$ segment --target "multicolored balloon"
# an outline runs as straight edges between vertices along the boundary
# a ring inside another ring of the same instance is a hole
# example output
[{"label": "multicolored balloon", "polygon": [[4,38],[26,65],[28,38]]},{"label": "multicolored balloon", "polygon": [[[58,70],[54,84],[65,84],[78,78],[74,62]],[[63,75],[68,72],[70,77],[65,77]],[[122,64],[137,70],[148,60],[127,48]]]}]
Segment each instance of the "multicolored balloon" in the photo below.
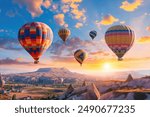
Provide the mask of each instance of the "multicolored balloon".
[{"label": "multicolored balloon", "polygon": [[81,67],[83,62],[87,57],[87,54],[84,50],[80,49],[76,51],[75,51],[74,55],[75,59],[80,63]]},{"label": "multicolored balloon", "polygon": [[117,55],[119,61],[124,59],[122,59],[122,58],[125,54],[132,46],[134,42],[135,36],[134,32],[130,27],[123,25],[117,25],[115,26],[110,27],[106,32],[105,37],[105,39],[106,43],[111,50]]},{"label": "multicolored balloon", "polygon": [[71,34],[70,30],[66,28],[63,28],[59,30],[58,34],[63,41],[66,42],[66,41],[70,35]]},{"label": "multicolored balloon", "polygon": [[34,62],[36,65],[38,62],[40,61],[38,61],[40,57],[47,48],[50,47],[51,44],[53,39],[53,33],[50,27],[47,25],[43,23],[39,22],[31,22],[33,23],[28,23],[22,26],[19,30],[18,35],[18,39],[23,48],[32,56],[35,61]]},{"label": "multicolored balloon", "polygon": [[97,36],[97,32],[94,30],[93,30],[89,32],[89,36],[93,39],[92,40]]}]

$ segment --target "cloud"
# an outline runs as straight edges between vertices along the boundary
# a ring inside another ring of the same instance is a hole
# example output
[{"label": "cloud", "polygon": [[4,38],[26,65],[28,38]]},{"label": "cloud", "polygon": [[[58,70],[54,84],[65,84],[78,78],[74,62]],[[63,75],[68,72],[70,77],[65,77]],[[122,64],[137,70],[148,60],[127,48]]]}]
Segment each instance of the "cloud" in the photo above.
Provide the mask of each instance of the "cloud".
[{"label": "cloud", "polygon": [[42,7],[41,9],[42,6],[46,8],[49,8],[51,6],[51,2],[53,1],[50,0],[13,0],[14,2],[15,3],[19,5],[20,7],[25,6],[27,10],[31,15],[32,17],[36,17],[42,14],[43,12]]},{"label": "cloud", "polygon": [[64,14],[58,14],[53,16],[55,17],[54,18],[59,25],[62,26],[65,24],[64,18]]},{"label": "cloud", "polygon": [[144,0],[134,0],[134,2],[130,3],[127,1],[122,2],[122,6],[121,4],[120,8],[126,11],[131,12],[138,8],[140,5],[141,7],[141,5],[143,1]]},{"label": "cloud", "polygon": [[85,21],[86,20],[86,16],[84,15],[85,11],[85,9],[80,10],[76,8],[73,8],[71,11],[71,12],[73,16],[72,15],[73,18],[78,20],[81,21]]},{"label": "cloud", "polygon": [[95,47],[95,43],[90,41],[91,40],[81,40],[80,38],[76,37],[72,38],[69,38],[66,43],[66,46],[61,40],[54,43],[50,49],[51,53],[55,55],[59,55],[61,56],[65,55],[64,56],[68,55],[72,55],[76,49],[81,49],[90,50],[90,49],[86,47],[92,46],[90,47]]},{"label": "cloud", "polygon": [[64,56],[55,55],[51,56],[51,57],[53,61],[66,62],[64,63],[69,62],[73,62],[74,61],[74,57],[72,56]]},{"label": "cloud", "polygon": [[125,24],[125,21],[120,21],[120,24]]},{"label": "cloud", "polygon": [[105,49],[101,47],[103,46],[99,46],[103,44],[101,42],[86,40],[81,40],[80,38],[76,37],[72,38],[69,38],[66,43],[65,45],[61,40],[53,43],[53,44],[49,50],[50,52],[51,57],[50,55],[50,57],[52,60],[55,59],[59,60],[59,58],[61,62],[61,58],[63,60],[69,60],[65,58],[69,57],[67,58],[71,59],[74,58],[74,52],[78,49],[82,49],[86,51],[88,53],[89,57],[88,57],[89,59],[92,58],[92,60],[102,58],[102,57],[111,56],[111,54],[108,54],[110,53],[106,51],[108,50],[103,50]]},{"label": "cloud", "polygon": [[94,56],[109,56],[111,54],[106,51],[100,50],[97,51],[91,52],[90,54]]},{"label": "cloud", "polygon": [[150,31],[150,26],[146,27],[146,30],[149,31]]},{"label": "cloud", "polygon": [[77,22],[79,23],[76,23],[75,27],[77,28],[81,28],[83,25],[84,24]]},{"label": "cloud", "polygon": [[[7,57],[8,58],[0,59],[0,65],[27,65],[27,68],[30,64],[30,66],[35,67],[37,67],[32,63],[34,62],[28,62],[23,59],[25,58],[19,57],[14,59]],[[48,64],[46,63],[47,64],[43,63],[42,64],[42,60],[38,65],[41,65],[39,66],[44,65],[44,66]],[[13,69],[13,68],[12,67],[12,69]]]},{"label": "cloud", "polygon": [[61,1],[63,4],[61,8],[63,12],[63,13],[67,13],[67,12],[71,13],[72,18],[80,21],[85,22],[86,20],[85,11],[86,13],[85,9],[79,9],[80,3],[83,1],[81,0],[63,0]]},{"label": "cloud", "polygon": [[57,12],[58,10],[58,4],[52,4],[50,10],[53,11]]},{"label": "cloud", "polygon": [[60,0],[64,3],[78,3],[82,2],[82,0]]},{"label": "cloud", "polygon": [[42,4],[45,8],[49,8],[51,6],[52,2],[52,0],[44,0]]},{"label": "cloud", "polygon": [[139,15],[138,17],[133,17],[129,23],[129,24],[134,30],[135,33],[136,31],[136,37],[139,38],[143,36],[143,34],[144,36],[146,31],[145,30],[145,24],[147,21],[147,16],[145,14],[141,14],[143,15]]},{"label": "cloud", "polygon": [[143,36],[145,37],[141,37],[138,41],[140,43],[150,43],[150,36]]},{"label": "cloud", "polygon": [[17,39],[16,39],[9,37],[0,37],[0,47],[1,49],[14,50],[22,50],[21,46],[18,45],[20,45]]},{"label": "cloud", "polygon": [[101,21],[96,21],[96,23],[98,26],[101,25],[110,25],[120,20],[111,15],[106,15],[106,17],[105,15]]},{"label": "cloud", "polygon": [[75,4],[74,2],[70,4],[70,7],[73,9],[78,9],[79,5],[80,4]]},{"label": "cloud", "polygon": [[64,13],[65,13],[69,12],[70,8],[71,7],[67,4],[68,5],[63,5],[61,8],[63,12]]},{"label": "cloud", "polygon": [[5,65],[4,64],[6,65],[15,64],[28,64],[28,62],[18,61],[18,59],[4,58],[6,59],[1,59],[0,62],[1,65]]},{"label": "cloud", "polygon": [[145,12],[144,15],[146,16],[150,16],[150,13]]},{"label": "cloud", "polygon": [[91,61],[97,61],[101,60],[105,58],[112,58],[113,54],[111,54],[111,52],[106,50],[100,46],[98,46],[103,44],[101,42],[86,40],[81,40],[80,38],[76,37],[74,38],[72,38],[68,39],[66,44],[65,45],[62,41],[58,41],[54,43],[53,43],[52,47],[49,49],[50,53],[50,58],[54,61],[63,62],[67,63],[65,62],[70,62],[74,61],[74,52],[78,49],[82,49],[86,51],[88,55],[88,59],[86,60]]},{"label": "cloud", "polygon": [[57,24],[60,24],[58,25],[68,27],[68,24],[65,23],[64,18],[65,18],[64,14],[56,14],[58,15],[54,15],[54,18]]},{"label": "cloud", "polygon": [[[79,9],[80,3],[83,1],[81,0],[61,0],[61,2],[55,3],[51,1],[53,0],[13,0],[14,3],[18,4],[21,8],[25,6],[27,10],[31,15],[32,17],[36,17],[41,15],[44,11],[43,12],[42,7],[44,7],[56,13],[60,13],[60,15],[63,11],[64,14],[67,13],[74,19],[75,19],[79,21],[85,22],[86,20],[85,11],[86,13],[85,9]],[[8,15],[12,16],[12,12]]]},{"label": "cloud", "polygon": [[21,57],[17,57],[19,58],[14,59],[19,62],[23,62],[24,59]]},{"label": "cloud", "polygon": [[4,29],[0,29],[0,33],[6,33],[10,31]]}]

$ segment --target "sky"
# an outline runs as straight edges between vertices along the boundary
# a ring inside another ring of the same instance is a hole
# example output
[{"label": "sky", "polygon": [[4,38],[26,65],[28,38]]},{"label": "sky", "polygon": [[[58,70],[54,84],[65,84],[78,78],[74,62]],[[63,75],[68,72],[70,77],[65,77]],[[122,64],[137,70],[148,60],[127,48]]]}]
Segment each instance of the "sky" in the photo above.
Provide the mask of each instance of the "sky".
[{"label": "sky", "polygon": [[[119,71],[132,70],[144,70],[142,69],[150,70],[150,10],[149,8],[150,4],[150,0],[31,0],[0,0],[0,65],[0,72],[4,73],[33,71],[39,68],[44,67],[64,67],[76,72],[91,74],[97,74],[101,72]],[[38,65],[34,65],[32,57],[23,49],[19,43],[18,38],[18,31],[21,26],[29,22],[36,22],[36,21],[45,23],[52,29],[54,36],[52,44],[48,49],[42,56]],[[115,55],[108,47],[105,42],[104,36],[107,29],[112,26],[119,24],[123,24],[131,27],[134,31],[136,35],[135,41],[132,48],[125,54],[123,61],[119,62],[118,63],[117,58]],[[74,58],[73,53],[78,49],[84,49],[88,54],[88,58],[84,62],[83,66],[81,67]],[[63,27],[70,28],[71,34],[66,43],[66,46],[58,36],[58,30]],[[89,36],[89,31],[96,30],[98,34],[96,38],[93,41]]]}]

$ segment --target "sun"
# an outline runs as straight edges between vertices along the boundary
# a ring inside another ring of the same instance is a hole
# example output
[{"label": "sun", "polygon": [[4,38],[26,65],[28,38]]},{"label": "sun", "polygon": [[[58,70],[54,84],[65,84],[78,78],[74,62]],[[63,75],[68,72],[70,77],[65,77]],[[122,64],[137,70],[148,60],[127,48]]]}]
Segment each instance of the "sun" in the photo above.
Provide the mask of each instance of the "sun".
[{"label": "sun", "polygon": [[112,69],[112,67],[110,63],[104,63],[103,67],[103,71],[106,72],[110,72]]}]

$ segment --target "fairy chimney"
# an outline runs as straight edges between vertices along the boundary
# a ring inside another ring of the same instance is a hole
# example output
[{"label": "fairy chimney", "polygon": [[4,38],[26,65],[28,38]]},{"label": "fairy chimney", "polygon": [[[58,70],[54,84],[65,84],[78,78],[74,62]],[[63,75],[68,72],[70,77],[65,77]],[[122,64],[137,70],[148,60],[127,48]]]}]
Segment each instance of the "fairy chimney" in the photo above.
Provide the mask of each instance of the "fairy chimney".
[{"label": "fairy chimney", "polygon": [[89,88],[88,87],[87,95],[87,99],[90,100],[99,100],[100,98],[100,93],[94,83],[93,82]]},{"label": "fairy chimney", "polygon": [[0,73],[0,87],[3,88],[4,86],[4,79],[3,81],[2,77]]},{"label": "fairy chimney", "polygon": [[126,80],[126,82],[129,82],[133,80],[133,78],[131,74],[129,74]]},{"label": "fairy chimney", "polygon": [[74,89],[72,85],[73,84],[70,84],[67,89],[66,93],[68,94],[74,91]]},{"label": "fairy chimney", "polygon": [[84,81],[82,85],[82,87],[86,86],[86,81]]}]

